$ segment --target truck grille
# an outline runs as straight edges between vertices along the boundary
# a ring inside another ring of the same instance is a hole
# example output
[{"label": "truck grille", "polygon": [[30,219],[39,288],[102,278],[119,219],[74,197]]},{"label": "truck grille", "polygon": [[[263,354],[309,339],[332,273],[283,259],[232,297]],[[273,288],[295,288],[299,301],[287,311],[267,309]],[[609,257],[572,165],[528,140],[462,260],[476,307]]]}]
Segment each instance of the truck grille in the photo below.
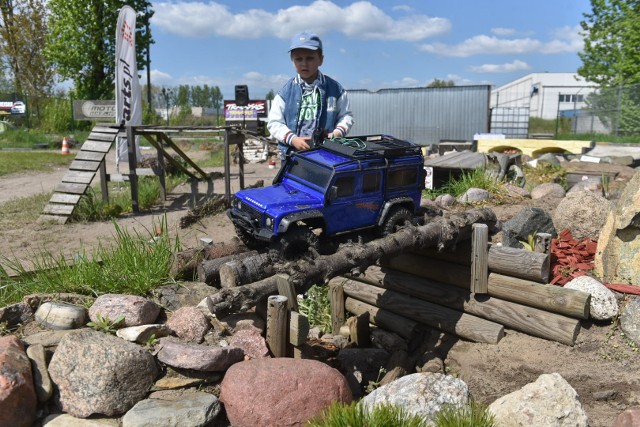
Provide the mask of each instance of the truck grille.
[{"label": "truck grille", "polygon": [[261,212],[241,201],[240,205],[240,209],[241,211],[246,213],[250,216],[252,224],[253,223],[259,225],[261,224],[261,219],[262,215]]}]

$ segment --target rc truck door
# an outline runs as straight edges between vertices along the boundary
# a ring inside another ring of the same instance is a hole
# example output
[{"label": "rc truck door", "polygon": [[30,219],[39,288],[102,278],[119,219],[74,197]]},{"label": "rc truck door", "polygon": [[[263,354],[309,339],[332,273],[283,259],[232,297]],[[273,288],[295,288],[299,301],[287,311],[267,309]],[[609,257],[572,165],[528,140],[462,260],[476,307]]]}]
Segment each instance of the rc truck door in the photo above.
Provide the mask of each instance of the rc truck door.
[{"label": "rc truck door", "polygon": [[336,178],[333,184],[337,189],[335,196],[325,208],[326,234],[332,234],[364,228],[375,224],[380,210],[383,204],[382,190],[381,186],[382,178],[381,171],[372,171],[355,175],[343,175]]}]

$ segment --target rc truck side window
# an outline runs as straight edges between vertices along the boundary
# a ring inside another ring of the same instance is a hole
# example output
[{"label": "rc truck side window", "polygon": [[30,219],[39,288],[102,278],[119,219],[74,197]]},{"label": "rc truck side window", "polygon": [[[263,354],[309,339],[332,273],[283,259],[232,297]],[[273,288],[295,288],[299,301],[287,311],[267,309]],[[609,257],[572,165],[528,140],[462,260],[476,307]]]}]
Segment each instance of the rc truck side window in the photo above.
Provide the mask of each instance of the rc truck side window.
[{"label": "rc truck side window", "polygon": [[354,176],[347,176],[345,177],[336,178],[335,185],[337,188],[337,197],[341,197],[350,196],[354,194]]},{"label": "rc truck side window", "polygon": [[393,170],[388,172],[387,188],[391,189],[405,186],[414,184],[417,180],[418,175],[416,167],[409,169],[399,169]]},{"label": "rc truck side window", "polygon": [[380,185],[380,172],[374,173],[367,173],[363,175],[363,193],[368,193],[375,192],[379,191]]}]

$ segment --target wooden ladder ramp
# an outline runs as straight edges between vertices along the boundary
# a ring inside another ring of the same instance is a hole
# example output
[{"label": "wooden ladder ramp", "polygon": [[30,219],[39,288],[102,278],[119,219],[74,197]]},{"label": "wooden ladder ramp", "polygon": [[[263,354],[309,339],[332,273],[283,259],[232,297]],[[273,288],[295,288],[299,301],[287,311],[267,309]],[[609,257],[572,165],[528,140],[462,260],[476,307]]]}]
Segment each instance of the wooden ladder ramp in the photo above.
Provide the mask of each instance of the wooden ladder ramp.
[{"label": "wooden ladder ramp", "polygon": [[92,130],[87,139],[82,145],[80,149],[63,178],[61,183],[57,185],[51,198],[43,210],[37,222],[53,222],[61,224],[65,224],[71,216],[81,197],[86,192],[99,169],[103,163],[106,155],[115,141],[119,131],[118,128],[114,128],[102,126],[96,126]]}]

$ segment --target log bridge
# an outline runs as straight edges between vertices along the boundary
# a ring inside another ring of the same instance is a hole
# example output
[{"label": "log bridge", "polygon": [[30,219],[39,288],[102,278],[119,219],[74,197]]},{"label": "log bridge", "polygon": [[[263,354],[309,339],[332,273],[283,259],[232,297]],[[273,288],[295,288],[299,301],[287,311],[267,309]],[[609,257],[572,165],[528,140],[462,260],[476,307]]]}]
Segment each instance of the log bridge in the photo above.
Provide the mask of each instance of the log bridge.
[{"label": "log bridge", "polygon": [[[200,259],[197,268],[191,263],[191,271],[199,270],[199,279],[222,288],[205,299],[210,311],[220,317],[252,308],[278,292],[278,280],[290,283],[296,294],[302,293],[313,284],[328,283],[331,303],[333,332],[338,333],[345,325],[346,311],[358,318],[368,317],[367,322],[409,339],[424,325],[476,342],[497,343],[503,338],[505,327],[531,335],[573,346],[580,330],[580,321],[589,317],[590,294],[547,284],[549,276],[549,253],[496,247],[489,244],[487,235],[498,222],[490,209],[473,209],[467,212],[439,219],[420,227],[407,227],[389,236],[363,244],[354,244],[342,247],[334,254],[260,270],[265,272],[262,279],[255,271],[247,273],[247,265],[265,266],[265,255],[230,258],[228,263],[214,266],[211,260]],[[356,332],[361,328],[349,327]]]}]

